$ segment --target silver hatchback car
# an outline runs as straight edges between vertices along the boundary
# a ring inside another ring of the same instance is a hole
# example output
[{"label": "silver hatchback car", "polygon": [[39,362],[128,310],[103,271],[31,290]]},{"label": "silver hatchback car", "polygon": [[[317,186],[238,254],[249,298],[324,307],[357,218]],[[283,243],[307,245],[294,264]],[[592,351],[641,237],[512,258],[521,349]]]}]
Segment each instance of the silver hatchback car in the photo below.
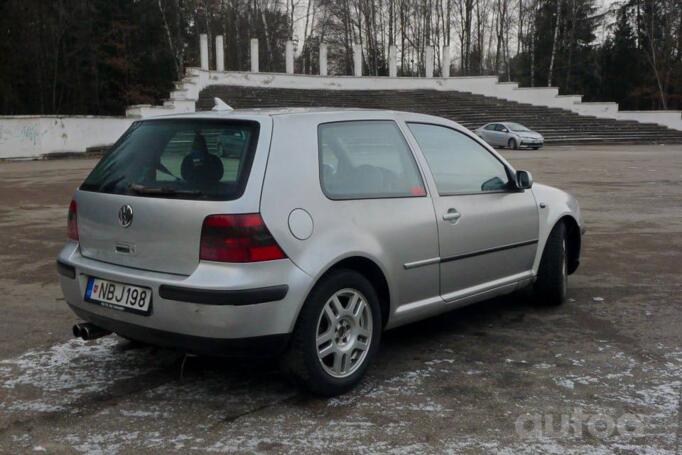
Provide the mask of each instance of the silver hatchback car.
[{"label": "silver hatchback car", "polygon": [[[532,285],[538,302],[553,305],[566,301],[567,276],[578,268],[583,223],[577,201],[564,191],[534,183],[528,171],[518,171],[479,138],[455,122],[433,116],[391,111],[323,109],[275,109],[196,113],[140,120],[132,125],[77,189],[68,213],[68,241],[57,259],[61,285],[67,304],[84,322],[73,327],[75,335],[88,340],[114,332],[125,338],[199,354],[278,356],[287,373],[315,393],[331,396],[352,388],[361,378],[377,352],[382,331]],[[236,153],[224,153],[218,146],[227,135]]]}]

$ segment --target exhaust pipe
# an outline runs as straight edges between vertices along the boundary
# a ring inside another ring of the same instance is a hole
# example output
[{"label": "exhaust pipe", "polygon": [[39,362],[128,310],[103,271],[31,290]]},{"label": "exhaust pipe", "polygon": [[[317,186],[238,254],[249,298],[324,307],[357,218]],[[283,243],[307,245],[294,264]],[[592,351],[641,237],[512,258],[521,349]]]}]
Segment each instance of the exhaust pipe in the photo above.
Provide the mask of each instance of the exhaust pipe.
[{"label": "exhaust pipe", "polygon": [[72,329],[73,334],[76,338],[80,338],[84,340],[92,340],[111,334],[111,332],[97,326],[91,323],[87,322],[85,323],[79,323],[74,325]]}]

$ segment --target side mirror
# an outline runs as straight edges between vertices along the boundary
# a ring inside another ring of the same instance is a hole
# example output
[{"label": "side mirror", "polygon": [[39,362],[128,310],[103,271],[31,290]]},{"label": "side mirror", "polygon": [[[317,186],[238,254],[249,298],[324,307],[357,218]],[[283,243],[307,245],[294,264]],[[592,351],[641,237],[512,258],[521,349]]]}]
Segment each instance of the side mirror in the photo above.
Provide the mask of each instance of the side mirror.
[{"label": "side mirror", "polygon": [[531,173],[527,171],[523,170],[518,170],[516,173],[517,188],[522,189],[530,189],[533,184],[533,179]]}]

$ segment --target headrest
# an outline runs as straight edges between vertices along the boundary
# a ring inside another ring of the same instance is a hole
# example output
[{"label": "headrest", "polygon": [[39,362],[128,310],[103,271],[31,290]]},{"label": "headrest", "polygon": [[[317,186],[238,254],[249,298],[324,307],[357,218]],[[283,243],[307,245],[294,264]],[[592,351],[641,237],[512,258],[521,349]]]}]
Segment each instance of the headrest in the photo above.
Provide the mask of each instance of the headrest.
[{"label": "headrest", "polygon": [[214,184],[221,180],[224,172],[222,161],[216,156],[209,153],[206,140],[201,131],[196,131],[192,145],[191,151],[183,160],[181,166],[181,175],[184,180],[191,183],[199,185],[209,185]]}]

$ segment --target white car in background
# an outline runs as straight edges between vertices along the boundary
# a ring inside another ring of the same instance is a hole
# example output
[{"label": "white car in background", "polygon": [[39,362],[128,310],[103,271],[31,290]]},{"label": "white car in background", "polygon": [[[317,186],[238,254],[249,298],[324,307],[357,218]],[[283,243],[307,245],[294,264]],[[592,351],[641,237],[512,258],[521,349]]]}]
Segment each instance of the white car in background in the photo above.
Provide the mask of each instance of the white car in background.
[{"label": "white car in background", "polygon": [[531,130],[521,124],[512,122],[497,122],[486,124],[475,130],[475,133],[491,145],[499,147],[506,147],[510,149],[517,149],[521,147],[528,147],[536,150],[540,148],[544,145],[544,138],[541,134]]}]

